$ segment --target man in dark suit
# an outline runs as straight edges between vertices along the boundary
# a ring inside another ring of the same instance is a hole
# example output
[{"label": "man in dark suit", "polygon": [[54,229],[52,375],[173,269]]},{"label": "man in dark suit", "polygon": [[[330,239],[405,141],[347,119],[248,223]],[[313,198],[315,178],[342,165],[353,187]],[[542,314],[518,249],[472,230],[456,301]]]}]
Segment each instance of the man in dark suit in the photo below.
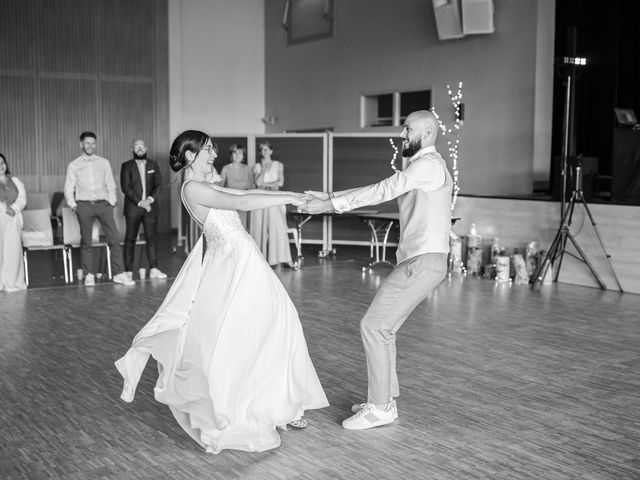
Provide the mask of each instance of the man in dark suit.
[{"label": "man in dark suit", "polygon": [[158,205],[157,199],[161,186],[161,174],[156,161],[147,158],[147,149],[144,140],[137,140],[133,143],[132,150],[134,158],[123,163],[121,169],[121,188],[125,196],[124,213],[126,220],[126,229],[124,245],[124,260],[125,270],[130,278],[132,277],[132,269],[134,261],[135,243],[141,222],[144,226],[147,256],[150,270],[149,278],[163,279],[168,277],[157,268],[157,241]]}]

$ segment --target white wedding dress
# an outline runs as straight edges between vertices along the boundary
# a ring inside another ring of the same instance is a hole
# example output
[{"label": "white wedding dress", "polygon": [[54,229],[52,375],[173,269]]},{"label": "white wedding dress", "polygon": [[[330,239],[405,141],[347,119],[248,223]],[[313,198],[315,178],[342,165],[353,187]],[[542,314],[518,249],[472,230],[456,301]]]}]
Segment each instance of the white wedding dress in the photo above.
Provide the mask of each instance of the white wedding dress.
[{"label": "white wedding dress", "polygon": [[310,358],[296,309],[283,286],[244,227],[236,211],[210,209],[202,228],[207,246],[204,256],[202,236],[190,254],[158,311],[134,338],[132,346],[116,365],[125,382],[122,398],[130,402],[150,354],[158,361],[159,375],[154,391],[157,400],[168,405],[182,428],[208,452],[217,453],[224,449],[263,451],[279,446],[281,440],[275,428],[301,417],[305,410],[326,407],[328,403]]}]

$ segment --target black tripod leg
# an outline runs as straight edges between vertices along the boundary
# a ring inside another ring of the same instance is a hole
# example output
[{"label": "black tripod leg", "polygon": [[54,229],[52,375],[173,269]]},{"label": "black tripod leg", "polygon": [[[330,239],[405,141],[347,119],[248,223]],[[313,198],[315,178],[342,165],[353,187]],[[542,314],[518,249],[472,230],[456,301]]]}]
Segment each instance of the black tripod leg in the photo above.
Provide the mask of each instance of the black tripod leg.
[{"label": "black tripod leg", "polygon": [[558,231],[555,236],[550,247],[541,263],[530,281],[532,289],[539,290],[540,286],[541,286],[547,271],[551,264],[555,259],[559,245],[563,242],[564,230],[564,224]]},{"label": "black tripod leg", "polygon": [[585,200],[583,195],[581,193],[580,199],[584,207],[591,224],[593,228],[600,245],[604,253],[608,263],[611,271],[617,284],[619,291],[624,293],[614,268],[611,261],[611,257],[608,253],[606,249],[603,241],[601,237],[595,221]]},{"label": "black tripod leg", "polygon": [[578,252],[581,258],[588,267],[602,290],[606,290],[606,286],[587,257],[585,253],[579,245],[575,239],[570,232],[567,232],[567,236],[571,241],[574,246]]},{"label": "black tripod leg", "polygon": [[574,211],[575,199],[575,192],[573,192],[565,211],[563,218],[563,225],[561,226],[561,230],[564,230],[559,256],[559,260],[557,262],[553,280],[557,282],[562,264],[563,259],[566,248],[567,237],[566,235],[569,231],[569,226],[571,225],[572,217]]}]

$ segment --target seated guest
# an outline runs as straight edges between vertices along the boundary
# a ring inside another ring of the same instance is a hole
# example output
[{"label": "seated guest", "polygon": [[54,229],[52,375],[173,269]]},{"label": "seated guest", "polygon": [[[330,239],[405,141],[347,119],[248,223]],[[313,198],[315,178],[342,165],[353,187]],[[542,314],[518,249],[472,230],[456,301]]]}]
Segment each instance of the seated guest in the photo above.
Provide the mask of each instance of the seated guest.
[{"label": "seated guest", "polygon": [[[250,233],[270,265],[274,266],[284,263],[293,269],[293,265],[287,232],[286,211],[284,204],[259,210],[252,211],[250,217]],[[282,163],[271,158],[273,152],[269,142],[264,141],[258,146],[262,158],[261,162],[254,165],[253,175],[256,188],[265,190],[278,191],[284,184],[284,169]]]},{"label": "seated guest", "polygon": [[158,165],[154,160],[147,158],[147,149],[144,140],[136,140],[133,144],[132,149],[133,159],[124,162],[121,167],[121,188],[125,197],[124,206],[124,213],[126,220],[126,226],[124,244],[124,267],[128,277],[132,279],[132,269],[134,262],[135,245],[141,223],[143,224],[147,255],[150,271],[150,279],[164,279],[168,276],[157,268],[157,249],[158,239],[157,230],[159,209],[157,200],[162,182],[161,175]]},{"label": "seated guest", "polygon": [[22,245],[21,241],[22,219],[21,212],[26,205],[26,195],[23,183],[15,177],[10,174],[8,164],[5,156],[0,153],[0,290],[11,292],[26,289],[24,266],[22,260]]},{"label": "seated guest", "polygon": [[[245,147],[239,144],[233,144],[230,148],[231,163],[224,166],[221,171],[221,177],[222,179],[221,186],[242,190],[254,189],[254,184],[253,175],[248,165],[243,162],[245,155]],[[237,211],[245,228],[247,227],[247,212],[243,211]]]}]

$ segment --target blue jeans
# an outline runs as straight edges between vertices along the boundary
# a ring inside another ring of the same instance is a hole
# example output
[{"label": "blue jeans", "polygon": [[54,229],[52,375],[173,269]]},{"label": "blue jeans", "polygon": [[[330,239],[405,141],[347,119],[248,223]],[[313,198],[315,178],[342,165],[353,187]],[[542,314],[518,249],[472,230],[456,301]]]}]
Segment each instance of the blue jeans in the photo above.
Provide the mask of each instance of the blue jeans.
[{"label": "blue jeans", "polygon": [[368,375],[368,402],[381,405],[386,404],[394,397],[400,395],[396,370],[396,333],[413,310],[438,287],[447,274],[447,253],[426,253],[406,260],[397,266],[382,283],[360,324],[361,334],[366,355]]}]

